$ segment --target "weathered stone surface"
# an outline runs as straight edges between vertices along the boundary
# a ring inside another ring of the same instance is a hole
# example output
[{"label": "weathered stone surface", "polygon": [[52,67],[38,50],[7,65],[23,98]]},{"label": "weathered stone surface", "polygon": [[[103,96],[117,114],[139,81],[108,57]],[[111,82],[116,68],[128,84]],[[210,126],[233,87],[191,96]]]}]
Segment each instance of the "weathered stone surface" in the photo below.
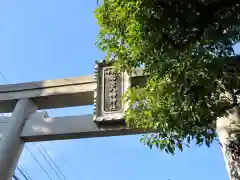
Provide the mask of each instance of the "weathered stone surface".
[{"label": "weathered stone surface", "polygon": [[123,72],[119,72],[110,64],[106,64],[104,61],[100,63],[96,62],[95,75],[97,83],[97,87],[95,92],[94,101],[94,116],[94,121],[102,122],[105,121],[115,121],[124,120],[125,112],[127,105],[123,103],[122,98],[122,96],[127,89],[130,85],[130,79],[127,73]]},{"label": "weathered stone surface", "polygon": [[96,82],[93,75],[84,76],[73,78],[69,78],[43,81],[26,83],[5,85],[0,85],[0,113],[11,112],[16,104],[17,100],[24,98],[30,98],[34,100],[39,109],[46,109],[77,106],[89,105],[93,105],[93,93],[96,88]]},{"label": "weathered stone surface", "polygon": [[[24,98],[30,98],[35,102],[39,109],[47,109],[56,108],[77,106],[92,105],[93,103],[94,92],[97,86],[96,79],[94,75],[87,76],[83,76],[70,78],[57,79],[53,80],[48,80],[33,82],[22,83],[16,84],[0,85],[0,113],[12,112],[18,100]],[[145,84],[144,83],[143,69],[136,69],[131,75],[131,82],[133,86]]]}]

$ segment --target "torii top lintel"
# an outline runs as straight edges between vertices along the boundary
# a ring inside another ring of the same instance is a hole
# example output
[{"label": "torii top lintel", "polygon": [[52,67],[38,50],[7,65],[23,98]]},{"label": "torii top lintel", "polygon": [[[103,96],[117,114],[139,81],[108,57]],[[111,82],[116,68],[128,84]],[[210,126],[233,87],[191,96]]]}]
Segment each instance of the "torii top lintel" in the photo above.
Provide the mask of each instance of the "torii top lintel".
[{"label": "torii top lintel", "polygon": [[[34,100],[39,109],[48,109],[66,107],[80,106],[97,104],[97,101],[94,101],[94,92],[97,93],[98,91],[98,97],[99,101],[102,105],[101,99],[99,93],[104,91],[110,86],[106,86],[103,91],[99,88],[103,87],[102,82],[99,78],[103,79],[101,73],[106,72],[107,69],[112,69],[112,66],[102,65],[101,63],[97,63],[99,68],[95,70],[95,74],[93,75],[84,76],[68,78],[58,79],[52,80],[48,80],[33,82],[22,83],[16,84],[0,85],[0,113],[12,112],[12,111],[18,99],[29,98]],[[123,77],[130,77],[131,80],[135,82],[131,84],[139,84],[135,81],[143,82],[141,81],[142,75],[142,69],[138,69],[130,76],[126,75]],[[123,88],[129,86],[129,84],[123,87],[121,84],[129,80],[125,79],[117,78],[117,84],[118,88]],[[109,82],[109,77],[103,83]],[[121,108],[118,102],[116,108]],[[105,111],[106,113],[107,104],[105,104]],[[109,97],[104,98],[112,101]],[[111,107],[113,111],[115,107]],[[100,111],[96,111],[96,113],[100,113]],[[106,91],[104,96],[107,94]]]}]

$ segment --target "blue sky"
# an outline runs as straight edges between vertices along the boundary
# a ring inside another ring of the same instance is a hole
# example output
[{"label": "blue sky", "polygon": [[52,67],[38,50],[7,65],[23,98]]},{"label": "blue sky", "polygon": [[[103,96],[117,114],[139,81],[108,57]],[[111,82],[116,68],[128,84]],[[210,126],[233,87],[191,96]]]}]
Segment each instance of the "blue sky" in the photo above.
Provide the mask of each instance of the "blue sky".
[{"label": "blue sky", "polygon": [[[68,77],[86,75],[93,73],[95,60],[101,60],[105,55],[97,49],[94,44],[99,30],[93,15],[93,12],[96,7],[96,0],[26,0],[0,0],[0,58],[1,62],[0,69],[10,83],[14,83]],[[211,180],[213,179],[224,180],[228,179],[222,155],[221,150],[218,144],[214,144],[210,149],[204,146],[199,148],[194,146],[182,153],[178,152],[175,156],[168,155],[155,149],[150,150],[139,142],[140,135],[132,136],[101,138],[83,139],[63,141],[55,141],[54,143],[46,142],[41,143],[47,150],[67,178],[69,180],[128,180],[133,179],[144,180],[148,179],[175,180]],[[20,164],[33,180],[47,180],[49,179],[25,148],[20,160]],[[82,107],[54,110],[49,111],[50,116],[60,116],[78,114],[92,113],[92,106]],[[41,164],[54,179],[58,179],[55,173],[48,165],[36,148],[39,144],[32,143],[27,145],[28,149],[33,153]],[[0,83],[6,83],[1,77]],[[66,165],[65,158],[71,166]]]}]

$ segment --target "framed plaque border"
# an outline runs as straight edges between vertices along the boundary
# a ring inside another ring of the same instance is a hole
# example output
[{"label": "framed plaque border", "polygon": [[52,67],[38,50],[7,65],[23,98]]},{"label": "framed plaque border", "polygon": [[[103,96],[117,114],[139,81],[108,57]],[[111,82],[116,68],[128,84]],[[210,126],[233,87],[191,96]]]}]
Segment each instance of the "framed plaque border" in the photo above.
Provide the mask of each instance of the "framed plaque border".
[{"label": "framed plaque border", "polygon": [[[93,121],[98,122],[110,122],[123,121],[125,118],[125,113],[128,107],[128,104],[123,102],[122,100],[122,105],[121,110],[113,112],[106,112],[104,109],[104,100],[105,96],[104,89],[103,84],[104,86],[104,70],[108,68],[113,68],[113,66],[111,62],[107,64],[106,61],[98,62],[97,60],[95,66],[95,71],[94,73],[97,86],[94,92],[94,104],[93,102],[94,108],[93,117]],[[121,92],[122,96],[130,86],[130,80],[129,75],[125,72],[120,72],[121,74],[121,87],[122,93]]]}]

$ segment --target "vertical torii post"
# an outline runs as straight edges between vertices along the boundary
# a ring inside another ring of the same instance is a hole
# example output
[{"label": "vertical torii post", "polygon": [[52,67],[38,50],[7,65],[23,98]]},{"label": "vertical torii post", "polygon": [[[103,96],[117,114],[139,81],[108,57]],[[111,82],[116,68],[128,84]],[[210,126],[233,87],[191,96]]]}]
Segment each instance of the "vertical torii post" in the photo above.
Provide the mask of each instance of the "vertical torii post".
[{"label": "vertical torii post", "polygon": [[27,99],[19,99],[17,103],[12,114],[12,116],[7,127],[7,129],[3,135],[0,142],[0,180],[11,180],[19,158],[23,148],[24,144],[24,142],[20,137],[21,132],[26,120],[30,114],[35,112],[37,111],[37,107],[31,100]]}]

